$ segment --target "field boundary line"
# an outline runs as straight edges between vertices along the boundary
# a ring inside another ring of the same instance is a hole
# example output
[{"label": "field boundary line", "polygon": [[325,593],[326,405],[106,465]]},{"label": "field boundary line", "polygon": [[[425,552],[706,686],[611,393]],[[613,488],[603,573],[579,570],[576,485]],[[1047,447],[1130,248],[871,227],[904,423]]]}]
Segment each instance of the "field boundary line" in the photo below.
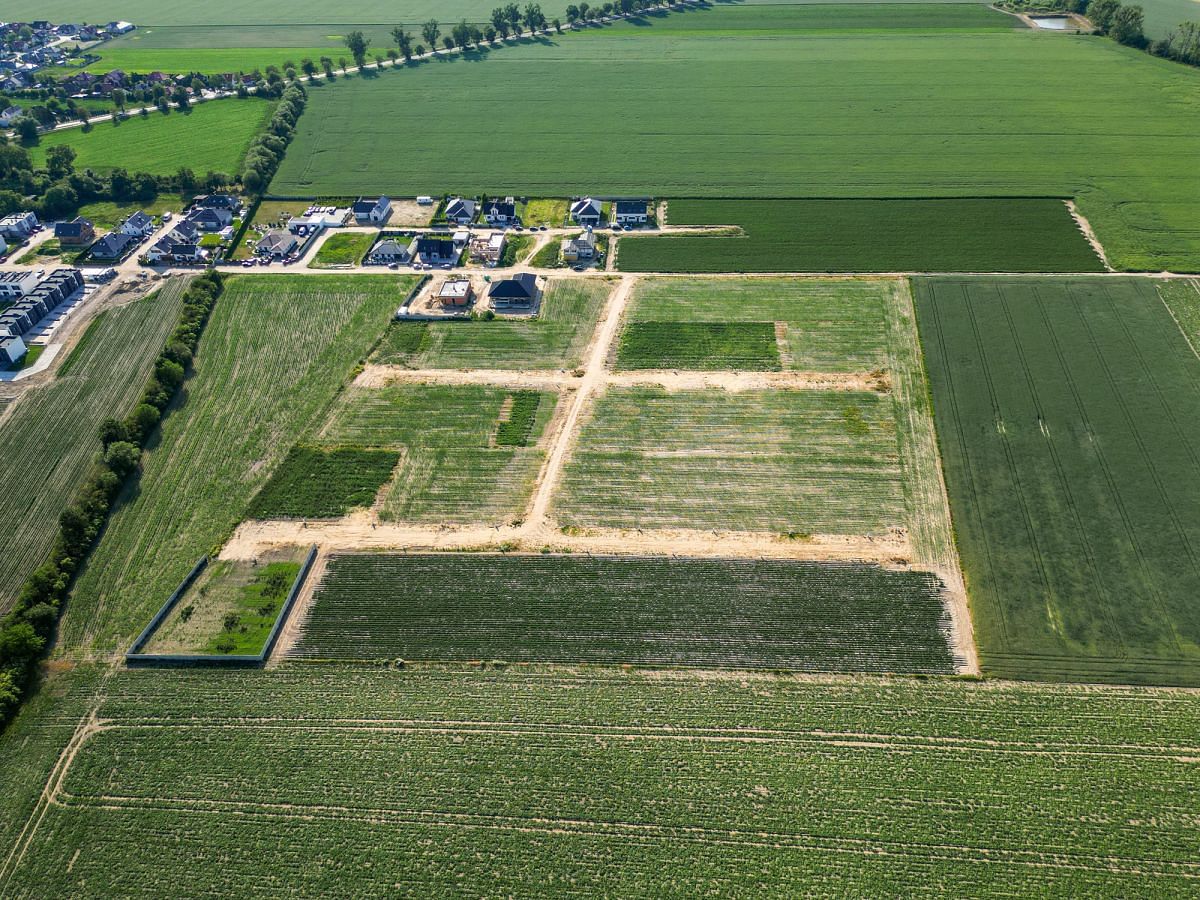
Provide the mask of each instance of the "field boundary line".
[{"label": "field boundary line", "polygon": [[[1161,290],[1156,289],[1159,300],[1166,309],[1172,320],[1175,324],[1194,355],[1200,360],[1200,352],[1169,304],[1163,296]],[[1189,283],[1198,294],[1200,294],[1200,281],[1191,280]]]}]

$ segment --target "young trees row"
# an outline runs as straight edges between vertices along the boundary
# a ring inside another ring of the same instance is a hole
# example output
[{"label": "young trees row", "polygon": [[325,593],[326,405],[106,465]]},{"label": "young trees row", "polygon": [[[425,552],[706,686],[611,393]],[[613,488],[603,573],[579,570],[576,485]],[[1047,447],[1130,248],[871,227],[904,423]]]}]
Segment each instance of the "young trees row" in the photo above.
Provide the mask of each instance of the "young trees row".
[{"label": "young trees row", "polygon": [[185,292],[179,321],[158,358],[139,403],[124,420],[108,419],[100,426],[100,452],[72,504],[60,514],[59,531],[47,561],[33,572],[24,585],[13,609],[0,622],[0,728],[11,719],[36,671],[37,665],[55,630],[62,607],[74,579],[100,533],[121,490],[140,465],[142,450],[186,377],[202,331],[222,288],[222,278],[213,269],[195,279]]},{"label": "young trees row", "polygon": [[298,84],[291,84],[284,90],[272,119],[265,131],[254,140],[247,154],[241,178],[243,188],[252,193],[260,193],[270,182],[294,134],[296,124],[305,107],[307,96],[303,87]]}]

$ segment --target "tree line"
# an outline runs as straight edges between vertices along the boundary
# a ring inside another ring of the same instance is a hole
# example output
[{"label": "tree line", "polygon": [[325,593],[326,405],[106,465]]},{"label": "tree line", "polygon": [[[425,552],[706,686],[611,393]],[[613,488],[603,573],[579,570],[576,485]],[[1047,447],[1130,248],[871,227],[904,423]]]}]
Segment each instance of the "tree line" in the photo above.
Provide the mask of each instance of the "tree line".
[{"label": "tree line", "polygon": [[1116,0],[1050,0],[1046,3],[1039,0],[1010,0],[1001,7],[1021,12],[1058,11],[1083,15],[1095,26],[1097,33],[1107,36],[1121,44],[1145,50],[1153,55],[1194,66],[1200,66],[1200,22],[1185,22],[1180,24],[1161,39],[1151,40],[1144,34],[1144,9],[1138,4],[1123,4]]},{"label": "tree line", "polygon": [[292,83],[284,89],[272,118],[265,131],[253,141],[248,151],[241,176],[241,183],[244,189],[253,193],[259,193],[266,188],[283,158],[294,135],[296,125],[305,108],[307,95],[303,87],[297,83]]},{"label": "tree line", "polygon": [[139,402],[124,420],[105,419],[98,434],[99,450],[86,478],[71,504],[60,514],[59,529],[48,558],[27,579],[12,610],[0,622],[0,729],[14,716],[37,671],[37,667],[55,631],[68,592],[101,531],[119,495],[139,469],[144,448],[188,374],[205,324],[222,290],[222,277],[213,269],[194,279],[185,292],[178,323],[157,359]]}]

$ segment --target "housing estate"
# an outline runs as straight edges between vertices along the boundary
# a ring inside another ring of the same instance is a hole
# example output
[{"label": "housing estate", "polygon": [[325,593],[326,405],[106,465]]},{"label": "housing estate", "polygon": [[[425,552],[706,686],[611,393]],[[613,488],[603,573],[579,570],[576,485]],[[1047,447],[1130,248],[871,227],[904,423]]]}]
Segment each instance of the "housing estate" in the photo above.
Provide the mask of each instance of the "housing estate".
[{"label": "housing estate", "polygon": [[[52,311],[83,287],[84,282],[81,270],[73,268],[60,268],[43,277],[15,303],[0,314],[0,331],[9,336],[4,339],[21,338],[34,328]],[[16,351],[16,345],[11,345],[5,355]],[[17,355],[18,360],[24,352],[23,347]]]},{"label": "housing estate", "polygon": [[15,300],[22,298],[32,291],[40,279],[39,274],[35,271],[26,270],[22,271],[14,271],[0,272],[0,299]]}]

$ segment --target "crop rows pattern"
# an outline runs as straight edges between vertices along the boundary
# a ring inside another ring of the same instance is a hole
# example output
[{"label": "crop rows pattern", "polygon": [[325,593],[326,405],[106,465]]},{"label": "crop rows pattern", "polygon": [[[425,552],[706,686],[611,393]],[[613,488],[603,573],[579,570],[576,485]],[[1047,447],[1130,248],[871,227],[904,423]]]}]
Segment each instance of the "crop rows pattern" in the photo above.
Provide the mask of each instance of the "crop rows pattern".
[{"label": "crop rows pattern", "polygon": [[625,369],[746,370],[778,371],[781,367],[774,322],[647,322],[631,322],[622,333],[617,351],[617,367]]},{"label": "crop rows pattern", "polygon": [[251,503],[246,515],[259,519],[298,518],[339,518],[355,507],[370,507],[383,484],[388,481],[399,459],[395,451],[354,448],[336,448],[328,450],[309,447],[295,447]]}]

